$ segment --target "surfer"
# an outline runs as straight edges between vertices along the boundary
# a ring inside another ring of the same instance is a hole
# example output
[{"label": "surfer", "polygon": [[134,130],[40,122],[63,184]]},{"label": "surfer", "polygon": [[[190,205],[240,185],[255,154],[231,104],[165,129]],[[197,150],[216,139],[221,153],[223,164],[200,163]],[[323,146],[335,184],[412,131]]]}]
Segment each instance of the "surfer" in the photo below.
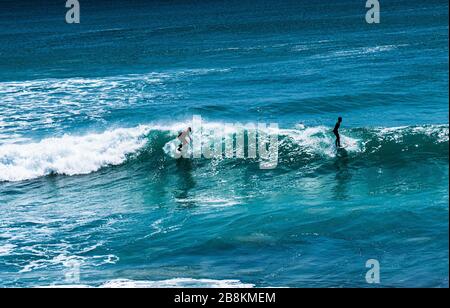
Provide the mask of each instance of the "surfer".
[{"label": "surfer", "polygon": [[337,122],[333,130],[333,132],[336,137],[336,142],[335,140],[336,147],[340,148],[341,147],[339,131],[340,125],[342,121],[342,117],[339,117]]},{"label": "surfer", "polygon": [[184,131],[179,133],[177,138],[179,139],[181,143],[179,145],[177,149],[180,153],[182,151],[182,147],[190,142],[190,134],[192,131],[191,127],[189,127]]}]

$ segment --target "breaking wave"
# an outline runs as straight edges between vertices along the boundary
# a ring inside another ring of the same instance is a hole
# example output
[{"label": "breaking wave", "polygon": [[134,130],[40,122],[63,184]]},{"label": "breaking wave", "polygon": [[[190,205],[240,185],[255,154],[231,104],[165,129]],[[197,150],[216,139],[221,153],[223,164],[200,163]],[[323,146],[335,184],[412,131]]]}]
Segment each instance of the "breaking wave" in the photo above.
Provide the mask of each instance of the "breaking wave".
[{"label": "breaking wave", "polygon": [[[134,128],[121,128],[80,136],[65,135],[61,137],[44,139],[39,142],[20,144],[0,144],[0,181],[15,181],[28,180],[44,176],[57,174],[70,176],[88,174],[109,166],[120,165],[143,155],[142,159],[158,159],[164,156],[169,159],[167,151],[168,145],[172,143],[178,131],[182,130],[187,125],[182,123],[175,126],[142,125]],[[385,162],[399,160],[435,158],[448,159],[449,125],[428,125],[426,126],[412,126],[392,128],[355,128],[342,130],[342,141],[345,147],[345,156],[356,161],[371,162]],[[320,126],[312,127],[297,125],[294,129],[278,129],[278,164],[290,168],[295,168],[302,164],[327,161],[341,157],[334,146],[334,137],[329,127]],[[205,123],[204,128],[213,129],[221,126],[221,123]],[[233,134],[234,130],[226,130],[225,134]],[[206,138],[212,138],[206,134]]]}]

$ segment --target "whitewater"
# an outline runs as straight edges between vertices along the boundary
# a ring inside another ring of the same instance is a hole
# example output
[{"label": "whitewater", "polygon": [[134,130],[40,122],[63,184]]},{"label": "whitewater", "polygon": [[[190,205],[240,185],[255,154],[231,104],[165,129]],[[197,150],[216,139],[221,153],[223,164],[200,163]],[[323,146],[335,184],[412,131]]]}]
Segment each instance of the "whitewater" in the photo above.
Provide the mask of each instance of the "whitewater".
[{"label": "whitewater", "polygon": [[[149,134],[165,134],[168,140],[163,149],[166,155],[172,156],[167,147],[171,143],[169,139],[176,140],[176,136],[181,127],[187,127],[192,124],[187,123],[164,127],[145,125],[127,129],[119,128],[101,133],[89,134],[85,136],[77,136],[65,135],[59,138],[48,138],[35,143],[0,145],[0,181],[16,181],[27,180],[48,175],[82,175],[97,171],[101,168],[123,164],[128,159],[132,159],[144,151],[149,142]],[[401,152],[410,151],[428,153],[433,147],[437,150],[440,144],[448,143],[449,135],[449,127],[444,125],[369,129],[361,136],[371,138],[366,140],[353,138],[348,135],[343,134],[342,139],[344,144],[348,144],[346,151],[356,159],[357,155],[372,154],[385,151],[391,141],[398,146],[397,150]],[[305,127],[299,124],[297,129],[281,129],[275,133],[280,135],[281,153],[286,156],[280,158],[280,162],[285,162],[289,159],[293,160],[297,156],[317,156],[327,159],[335,158],[337,153],[330,127]],[[205,123],[205,131],[221,128],[221,123]],[[348,132],[356,137],[361,129],[353,129]],[[404,142],[405,138],[415,138],[419,143]],[[203,142],[207,142],[214,137],[206,135]],[[380,144],[376,146],[372,145],[367,150],[367,146],[375,142]],[[237,131],[228,131],[229,136]],[[383,155],[395,155],[391,152]]]}]

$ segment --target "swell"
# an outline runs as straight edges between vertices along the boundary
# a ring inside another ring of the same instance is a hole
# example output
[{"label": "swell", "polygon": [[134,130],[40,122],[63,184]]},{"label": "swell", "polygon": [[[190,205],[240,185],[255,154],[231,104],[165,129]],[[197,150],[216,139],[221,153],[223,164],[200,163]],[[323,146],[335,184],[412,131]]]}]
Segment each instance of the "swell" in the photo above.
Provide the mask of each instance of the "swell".
[{"label": "swell", "polygon": [[[64,135],[58,138],[50,138],[34,143],[0,145],[0,181],[22,181],[49,175],[81,175],[95,172],[103,168],[131,163],[156,162],[164,159],[169,162],[176,162],[167,151],[167,145],[174,141],[177,132],[190,124],[182,123],[175,126],[142,125],[134,128],[122,128],[81,136]],[[334,145],[334,137],[329,127],[320,126],[310,127],[299,125],[291,129],[280,129],[274,133],[278,133],[278,166],[291,171],[312,164],[325,164],[340,160],[357,163],[366,166],[385,164],[396,164],[404,162],[434,159],[449,162],[449,125],[432,125],[391,128],[355,128],[342,130],[342,143],[346,146],[345,150],[337,151]],[[223,164],[223,167],[235,168],[253,163],[259,159],[225,159],[221,156],[214,159],[215,163]],[[220,127],[221,123],[205,123],[203,127],[212,128]],[[234,131],[227,131],[229,135]],[[249,150],[245,147],[245,154]],[[232,162],[231,166],[226,164]]]}]

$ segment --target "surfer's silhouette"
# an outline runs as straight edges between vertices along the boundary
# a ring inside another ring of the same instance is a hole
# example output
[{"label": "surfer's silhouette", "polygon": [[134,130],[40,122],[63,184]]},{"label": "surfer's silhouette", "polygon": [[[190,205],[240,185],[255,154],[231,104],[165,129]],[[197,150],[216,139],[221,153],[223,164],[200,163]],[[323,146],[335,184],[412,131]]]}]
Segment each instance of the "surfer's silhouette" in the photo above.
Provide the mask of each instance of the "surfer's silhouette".
[{"label": "surfer's silhouette", "polygon": [[341,147],[339,131],[340,125],[342,121],[342,117],[339,117],[337,122],[333,130],[333,134],[334,133],[336,137],[336,142],[335,140],[336,147],[340,148]]},{"label": "surfer's silhouette", "polygon": [[181,143],[179,145],[177,149],[180,153],[182,151],[182,147],[190,142],[190,134],[192,131],[191,127],[189,127],[184,131],[179,133],[178,137],[177,137]]}]

